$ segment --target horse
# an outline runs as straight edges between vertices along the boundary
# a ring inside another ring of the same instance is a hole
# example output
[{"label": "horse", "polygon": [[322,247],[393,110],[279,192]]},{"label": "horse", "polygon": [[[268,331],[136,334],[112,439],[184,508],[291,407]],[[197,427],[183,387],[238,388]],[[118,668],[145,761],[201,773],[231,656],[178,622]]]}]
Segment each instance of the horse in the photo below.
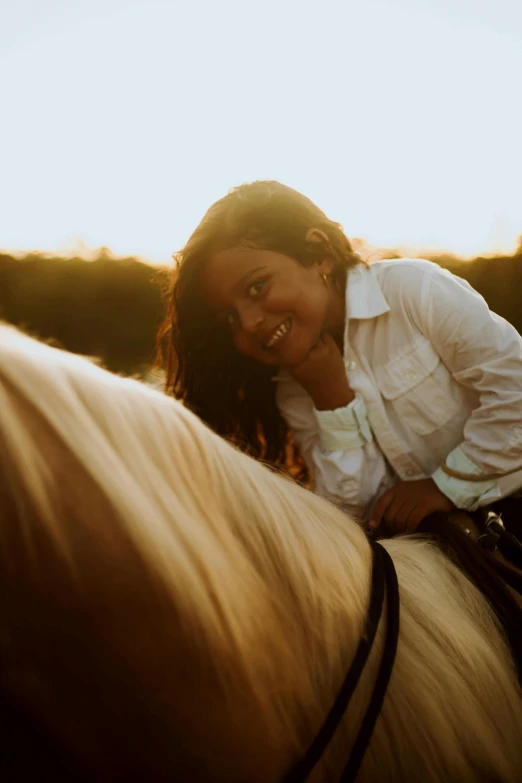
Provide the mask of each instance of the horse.
[{"label": "horse", "polygon": [[[4,323],[0,328],[0,702],[3,728],[0,774],[3,782],[33,780],[35,775],[57,781],[104,781],[268,783],[301,779],[294,775],[329,714],[368,634],[368,611],[373,603],[377,556],[396,574],[400,614],[393,660],[382,700],[356,774],[357,783],[395,783],[451,781],[513,783],[522,780],[522,695],[512,654],[497,615],[477,586],[434,540],[416,534],[372,544],[359,524],[333,505],[229,445],[176,400],[134,379],[113,375],[90,360],[49,346]],[[393,619],[382,609],[351,696],[338,715],[330,737],[305,776],[310,783],[339,782],[365,719],[385,655]],[[384,590],[389,599],[394,586],[388,581]]]}]

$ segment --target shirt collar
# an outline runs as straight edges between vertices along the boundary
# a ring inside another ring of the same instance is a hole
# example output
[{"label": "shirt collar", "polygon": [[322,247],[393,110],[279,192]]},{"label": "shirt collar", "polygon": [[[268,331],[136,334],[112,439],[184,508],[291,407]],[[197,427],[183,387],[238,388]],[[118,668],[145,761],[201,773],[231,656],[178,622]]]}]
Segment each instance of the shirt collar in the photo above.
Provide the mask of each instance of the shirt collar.
[{"label": "shirt collar", "polygon": [[346,286],[346,321],[353,319],[368,319],[376,317],[389,311],[390,307],[383,293],[376,275],[376,267],[360,264],[349,270]]}]

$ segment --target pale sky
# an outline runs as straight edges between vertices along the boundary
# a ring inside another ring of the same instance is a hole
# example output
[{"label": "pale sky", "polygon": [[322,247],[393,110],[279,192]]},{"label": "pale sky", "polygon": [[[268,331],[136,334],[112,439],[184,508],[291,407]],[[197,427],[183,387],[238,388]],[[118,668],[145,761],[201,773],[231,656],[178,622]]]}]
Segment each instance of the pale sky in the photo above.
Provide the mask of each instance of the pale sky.
[{"label": "pale sky", "polygon": [[513,250],[522,231],[522,0],[235,0],[0,0],[0,248],[57,250],[81,238],[89,247],[110,246],[116,253],[137,255],[165,263],[187,238],[209,205],[236,184],[261,178],[276,178],[306,193],[333,219],[342,222],[349,237],[363,237],[375,246],[447,249],[464,255]]}]

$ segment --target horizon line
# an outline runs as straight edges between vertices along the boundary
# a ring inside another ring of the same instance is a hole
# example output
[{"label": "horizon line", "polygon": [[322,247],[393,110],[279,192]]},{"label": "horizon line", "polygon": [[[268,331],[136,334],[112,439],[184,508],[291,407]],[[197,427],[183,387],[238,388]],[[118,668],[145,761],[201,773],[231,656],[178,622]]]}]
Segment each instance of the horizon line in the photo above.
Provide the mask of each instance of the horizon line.
[{"label": "horizon line", "polygon": [[[520,254],[522,247],[522,234],[517,247],[516,243],[510,250],[500,247],[476,254],[461,254],[448,248],[402,244],[397,246],[381,247],[370,243],[360,238],[350,239],[350,243],[356,252],[366,261],[371,259],[375,256],[381,256],[380,261],[390,257],[401,258],[443,258],[466,262],[482,258],[489,258],[512,257]],[[104,257],[115,260],[132,259],[150,266],[167,267],[171,265],[176,251],[171,254],[168,260],[161,260],[137,253],[120,253],[106,245],[101,245],[95,248],[88,247],[81,239],[76,246],[64,247],[56,249],[20,248],[0,247],[0,254],[9,255],[14,258],[21,258],[31,256],[70,259],[75,258],[87,261],[94,261]]]}]

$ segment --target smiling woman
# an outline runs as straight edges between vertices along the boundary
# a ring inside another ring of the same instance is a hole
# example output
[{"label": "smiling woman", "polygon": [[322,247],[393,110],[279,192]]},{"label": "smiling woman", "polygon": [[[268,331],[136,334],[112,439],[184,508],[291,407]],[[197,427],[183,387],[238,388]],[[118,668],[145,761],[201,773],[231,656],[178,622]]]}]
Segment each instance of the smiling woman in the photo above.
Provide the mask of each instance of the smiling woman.
[{"label": "smiling woman", "polygon": [[[342,343],[342,325],[344,317],[344,289],[347,270],[361,262],[339,224],[329,219],[315,204],[298,192],[277,182],[258,182],[234,190],[211,207],[183,249],[177,255],[177,274],[173,282],[168,313],[159,338],[168,337],[168,385],[217,431],[244,446],[254,455],[282,465],[287,461],[288,431],[278,411],[275,399],[274,368],[280,365],[297,366],[302,363],[325,331],[331,331]],[[325,259],[325,241],[329,256]]]},{"label": "smiling woman", "polygon": [[[472,511],[522,489],[522,442],[516,426],[522,416],[522,340],[514,328],[490,311],[482,298],[466,282],[423,259],[400,259],[364,265],[340,227],[304,196],[278,182],[257,182],[236,188],[212,206],[180,253],[171,293],[169,312],[161,336],[170,335],[167,385],[219,433],[275,466],[300,469],[290,446],[295,441],[314,480],[316,491],[377,528],[382,522],[393,532],[414,531],[423,518],[434,511],[450,512],[454,506]],[[508,522],[513,526],[521,525],[516,512]]]}]

